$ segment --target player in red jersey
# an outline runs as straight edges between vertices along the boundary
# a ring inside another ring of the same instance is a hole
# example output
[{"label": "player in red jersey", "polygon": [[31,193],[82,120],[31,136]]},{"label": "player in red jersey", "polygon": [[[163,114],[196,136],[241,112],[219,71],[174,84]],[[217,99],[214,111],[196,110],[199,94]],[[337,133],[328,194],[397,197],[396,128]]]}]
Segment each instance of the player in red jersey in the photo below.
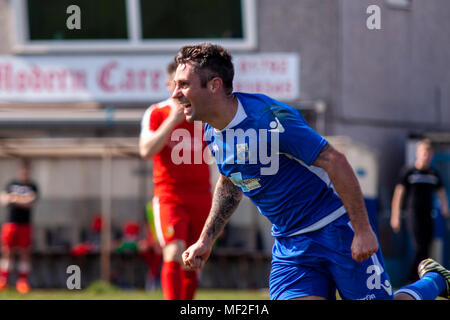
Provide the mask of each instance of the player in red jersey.
[{"label": "player in red jersey", "polygon": [[[200,234],[210,210],[212,198],[211,193],[209,166],[203,160],[203,151],[206,145],[203,139],[203,127],[201,123],[188,123],[185,119],[183,107],[169,99],[149,107],[146,111],[141,122],[140,146],[140,153],[143,158],[149,159],[153,158],[153,180],[154,184],[153,211],[156,231],[163,253],[163,265],[161,271],[161,283],[165,300],[193,299],[198,285],[198,276],[196,271],[187,271],[183,269],[182,252],[189,246],[195,242]],[[170,92],[174,90],[173,79],[176,69],[176,63],[171,63],[167,69],[167,86]]]},{"label": "player in red jersey", "polygon": [[8,278],[13,261],[13,254],[17,248],[19,255],[19,259],[17,268],[18,272],[18,279],[16,283],[16,288],[18,292],[24,294],[30,292],[30,287],[28,281],[28,277],[31,266],[30,260],[31,230],[31,214],[32,208],[37,198],[38,192],[37,186],[30,180],[30,167],[28,162],[22,161],[20,164],[18,179],[9,183],[6,188],[1,194],[1,203],[9,208],[9,212],[8,221],[2,225],[1,233],[2,247],[2,258],[0,261],[0,290],[7,288],[8,284]]}]

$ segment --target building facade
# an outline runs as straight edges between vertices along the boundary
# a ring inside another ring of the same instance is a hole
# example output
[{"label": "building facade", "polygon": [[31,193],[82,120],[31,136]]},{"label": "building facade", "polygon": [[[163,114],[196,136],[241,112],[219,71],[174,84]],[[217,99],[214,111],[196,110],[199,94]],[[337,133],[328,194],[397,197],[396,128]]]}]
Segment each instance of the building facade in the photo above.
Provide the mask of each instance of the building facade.
[{"label": "building facade", "polygon": [[[57,6],[47,1],[23,0],[0,0],[0,137],[14,152],[3,152],[2,167],[12,168],[15,156],[34,156],[21,150],[18,139],[68,139],[74,149],[85,150],[79,139],[109,139],[113,145],[120,138],[138,139],[140,118],[147,106],[165,98],[168,93],[164,87],[164,67],[182,45],[202,41],[221,43],[233,53],[236,70],[235,90],[264,92],[290,104],[302,111],[311,125],[322,135],[348,137],[375,152],[378,163],[378,221],[388,249],[392,238],[386,226],[392,194],[399,170],[406,160],[406,144],[411,134],[433,132],[444,133],[450,129],[450,45],[450,3],[445,0],[416,1],[412,0],[255,0],[213,1],[206,5],[200,1],[190,1],[188,6],[181,1],[168,1],[163,4],[133,0],[98,1],[59,1]],[[33,160],[37,180],[42,186],[42,197],[35,220],[41,231],[37,246],[45,249],[45,230],[72,226],[75,215],[79,224],[86,226],[93,213],[102,211],[101,171],[104,155],[101,151],[87,157],[82,151],[64,157],[55,155],[54,145],[47,145]],[[151,194],[151,163],[144,163],[136,157],[113,156],[112,224],[118,231],[123,220],[143,220],[142,206]],[[270,254],[269,225],[246,201],[231,220],[232,229],[229,245],[244,249],[260,249]],[[80,227],[67,233],[72,235],[60,240],[70,243],[80,241]],[[0,173],[0,182],[4,184],[11,178],[13,169]],[[380,29],[369,29],[368,19],[378,19]],[[239,238],[240,228],[251,231],[248,238]],[[378,14],[367,9],[374,5],[379,9]],[[449,173],[444,174],[449,189]],[[75,2],[78,8],[68,8]]]}]

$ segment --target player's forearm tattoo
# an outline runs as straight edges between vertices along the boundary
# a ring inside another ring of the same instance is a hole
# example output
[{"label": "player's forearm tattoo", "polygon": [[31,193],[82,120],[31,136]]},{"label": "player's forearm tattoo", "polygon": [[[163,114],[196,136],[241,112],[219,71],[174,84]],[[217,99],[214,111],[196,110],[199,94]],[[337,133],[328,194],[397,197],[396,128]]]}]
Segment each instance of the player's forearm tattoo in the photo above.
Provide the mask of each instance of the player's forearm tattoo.
[{"label": "player's forearm tattoo", "polygon": [[219,235],[228,220],[237,208],[242,196],[242,192],[228,179],[222,176],[216,187],[213,198],[211,212],[205,224],[206,230],[206,235],[211,239],[216,239]]}]

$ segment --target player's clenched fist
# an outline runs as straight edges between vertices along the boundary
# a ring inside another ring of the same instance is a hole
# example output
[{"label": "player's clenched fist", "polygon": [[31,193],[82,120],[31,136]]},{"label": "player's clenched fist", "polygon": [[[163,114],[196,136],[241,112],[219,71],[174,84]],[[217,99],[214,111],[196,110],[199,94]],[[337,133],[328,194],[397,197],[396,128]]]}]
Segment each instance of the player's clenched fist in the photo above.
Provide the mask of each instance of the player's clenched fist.
[{"label": "player's clenched fist", "polygon": [[351,248],[352,254],[353,259],[359,262],[363,261],[370,258],[378,249],[378,242],[376,236],[371,229],[364,232],[355,233],[352,244]]},{"label": "player's clenched fist", "polygon": [[200,242],[196,242],[183,252],[182,257],[184,265],[187,270],[197,270],[203,268],[204,265],[209,257],[210,253],[211,253],[212,247],[204,243]]}]

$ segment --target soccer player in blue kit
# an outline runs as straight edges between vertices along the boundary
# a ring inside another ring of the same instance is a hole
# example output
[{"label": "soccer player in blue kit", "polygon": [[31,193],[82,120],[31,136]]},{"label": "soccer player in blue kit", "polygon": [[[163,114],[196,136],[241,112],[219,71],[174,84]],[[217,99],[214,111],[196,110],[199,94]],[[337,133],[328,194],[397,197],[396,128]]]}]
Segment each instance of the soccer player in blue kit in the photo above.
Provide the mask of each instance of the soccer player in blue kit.
[{"label": "soccer player in blue kit", "polygon": [[269,285],[271,299],[336,299],[336,289],[343,299],[395,299],[435,299],[438,295],[449,296],[450,272],[433,260],[427,258],[419,266],[420,280],[399,290],[394,294],[384,264],[377,237],[368,217],[359,183],[345,156],[309,127],[301,116],[294,108],[261,94],[232,92],[234,72],[231,55],[222,47],[208,43],[182,47],[175,58],[178,65],[174,80],[176,87],[171,97],[184,106],[184,113],[188,121],[200,120],[206,122],[205,139],[217,163],[220,176],[215,188],[211,210],[199,239],[182,254],[186,268],[194,270],[202,268],[209,256],[214,242],[237,207],[244,193],[272,223],[272,234],[275,239]]}]

